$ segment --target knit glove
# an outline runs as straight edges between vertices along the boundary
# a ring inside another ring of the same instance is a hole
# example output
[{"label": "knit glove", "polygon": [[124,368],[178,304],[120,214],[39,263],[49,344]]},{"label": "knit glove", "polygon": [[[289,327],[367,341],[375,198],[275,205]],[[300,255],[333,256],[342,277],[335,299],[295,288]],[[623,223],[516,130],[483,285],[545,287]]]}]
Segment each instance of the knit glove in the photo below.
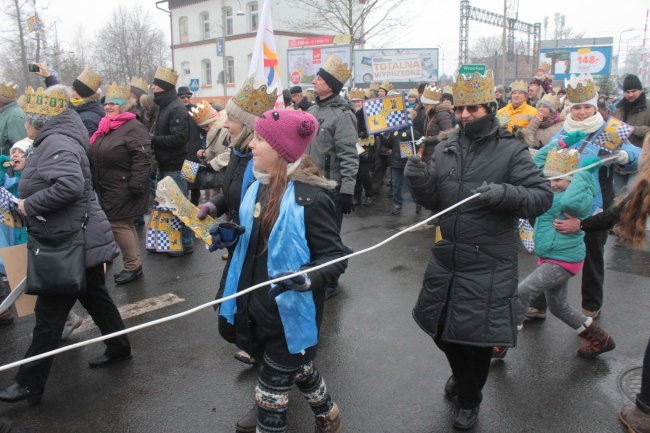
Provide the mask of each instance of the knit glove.
[{"label": "knit glove", "polygon": [[351,194],[341,193],[340,196],[340,201],[341,209],[343,214],[350,214],[354,209],[353,198]]},{"label": "knit glove", "polygon": [[429,175],[430,175],[427,171],[427,165],[419,156],[413,155],[409,156],[404,170],[404,175],[408,180],[411,185],[418,185],[423,183],[427,180]]},{"label": "knit glove", "polygon": [[573,145],[577,143],[583,139],[587,135],[583,132],[578,130],[578,131],[569,132],[567,135],[560,139],[558,139],[558,144],[561,148],[565,148]]},{"label": "knit glove", "polygon": [[[294,277],[280,281],[280,282],[272,284],[268,292],[270,296],[275,297],[288,290],[293,290],[299,292],[303,292],[309,290],[311,285],[311,281],[307,274],[301,274]],[[297,271],[285,271],[277,274],[273,276],[269,276],[269,279],[274,279],[295,273]]]},{"label": "knit glove", "polygon": [[485,205],[491,207],[495,207],[499,205],[505,196],[506,192],[506,188],[505,185],[501,184],[490,183],[489,185],[484,181],[482,185],[475,190],[471,191],[473,193],[481,193],[480,197]]},{"label": "knit glove", "polygon": [[209,215],[214,217],[215,216],[217,211],[216,207],[213,203],[209,202],[207,202],[199,206],[199,212],[197,213],[197,217],[199,220],[203,220]]},{"label": "knit glove", "polygon": [[230,247],[236,244],[240,235],[245,233],[246,228],[243,226],[237,225],[235,229],[235,236],[233,240],[229,242],[225,242],[222,238],[222,230],[219,226],[220,223],[217,222],[210,227],[209,234],[211,235],[212,243],[208,248],[211,253],[219,249]]}]

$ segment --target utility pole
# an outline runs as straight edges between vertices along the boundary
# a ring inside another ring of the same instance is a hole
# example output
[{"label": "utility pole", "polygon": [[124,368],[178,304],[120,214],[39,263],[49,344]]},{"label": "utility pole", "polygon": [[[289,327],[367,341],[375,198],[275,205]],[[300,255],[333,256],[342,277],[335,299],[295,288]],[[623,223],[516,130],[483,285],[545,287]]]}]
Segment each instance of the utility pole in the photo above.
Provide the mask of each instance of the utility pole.
[{"label": "utility pole", "polygon": [[502,37],[502,76],[501,78],[503,87],[506,87],[506,74],[507,56],[506,41],[507,19],[507,0],[504,0],[503,26]]}]

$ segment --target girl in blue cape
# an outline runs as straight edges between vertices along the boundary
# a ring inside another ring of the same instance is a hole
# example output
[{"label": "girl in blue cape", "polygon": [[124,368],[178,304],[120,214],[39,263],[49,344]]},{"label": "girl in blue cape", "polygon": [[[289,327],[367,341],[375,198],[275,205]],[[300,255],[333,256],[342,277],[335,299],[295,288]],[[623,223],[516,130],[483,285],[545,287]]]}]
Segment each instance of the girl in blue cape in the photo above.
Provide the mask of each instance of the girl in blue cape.
[{"label": "girl in blue cape", "polygon": [[[289,393],[295,383],[315,414],[316,432],[340,432],[342,428],[337,405],[333,402],[322,377],[313,364],[317,349],[318,335],[323,315],[325,287],[344,272],[348,262],[343,261],[313,272],[310,268],[343,256],[343,248],[336,226],[334,205],[329,195],[337,185],[322,177],[317,166],[304,152],[317,133],[318,123],[310,113],[291,110],[271,110],[263,114],[255,123],[254,136],[249,145],[253,155],[253,169],[256,180],[248,189],[241,203],[239,214],[241,226],[235,228],[238,237],[226,279],[224,298],[256,284],[303,270],[305,273],[259,289],[221,304],[220,313],[233,327],[232,342],[261,361],[256,392],[256,406],[235,425],[238,432],[285,432]],[[211,230],[214,246],[221,248],[231,245],[223,227],[216,224]]]}]

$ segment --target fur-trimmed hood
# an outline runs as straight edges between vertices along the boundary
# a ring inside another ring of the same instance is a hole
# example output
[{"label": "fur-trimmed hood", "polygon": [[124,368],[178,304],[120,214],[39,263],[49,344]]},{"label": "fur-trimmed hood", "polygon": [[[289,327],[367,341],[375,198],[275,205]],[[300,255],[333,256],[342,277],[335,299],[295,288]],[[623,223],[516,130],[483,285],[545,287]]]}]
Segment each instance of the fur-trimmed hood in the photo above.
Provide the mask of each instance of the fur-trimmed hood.
[{"label": "fur-trimmed hood", "polygon": [[429,118],[434,116],[437,113],[446,111],[447,112],[451,113],[453,112],[453,108],[451,105],[445,104],[440,103],[440,104],[435,105],[431,108],[428,110],[427,115]]},{"label": "fur-trimmed hood", "polygon": [[324,189],[328,191],[333,191],[337,185],[337,181],[329,180],[320,175],[314,173],[305,166],[304,162],[301,162],[300,166],[293,172],[288,176],[288,179],[297,182],[301,182],[310,185],[317,186]]},{"label": "fur-trimmed hood", "polygon": [[521,128],[516,128],[513,135],[517,139],[523,142],[529,147],[533,147],[534,143],[534,133],[533,133],[529,130]]},{"label": "fur-trimmed hood", "polygon": [[438,140],[441,142],[452,136],[453,134],[458,132],[460,126],[456,126],[456,127],[443,131],[437,136]]}]

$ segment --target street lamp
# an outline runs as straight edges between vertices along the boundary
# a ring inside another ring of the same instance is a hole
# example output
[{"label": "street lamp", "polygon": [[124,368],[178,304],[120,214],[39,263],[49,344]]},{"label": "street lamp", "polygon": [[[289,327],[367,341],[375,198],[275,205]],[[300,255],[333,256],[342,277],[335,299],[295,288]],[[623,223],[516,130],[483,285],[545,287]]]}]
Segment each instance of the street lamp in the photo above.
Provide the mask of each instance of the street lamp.
[{"label": "street lamp", "polygon": [[635,31],[639,31],[643,29],[629,28],[631,29],[623,30],[619,35],[619,40],[617,56],[617,71],[619,70],[620,64],[620,59],[621,43],[622,35],[627,32]]},{"label": "street lamp", "polygon": [[[222,0],[221,12],[222,16],[222,40],[223,78],[222,80],[224,97],[224,108],[227,101],[227,66],[226,43],[227,24],[226,9],[226,0]],[[246,14],[241,10],[241,4],[238,0],[239,8],[238,12],[235,14],[238,16],[242,16]]]}]

